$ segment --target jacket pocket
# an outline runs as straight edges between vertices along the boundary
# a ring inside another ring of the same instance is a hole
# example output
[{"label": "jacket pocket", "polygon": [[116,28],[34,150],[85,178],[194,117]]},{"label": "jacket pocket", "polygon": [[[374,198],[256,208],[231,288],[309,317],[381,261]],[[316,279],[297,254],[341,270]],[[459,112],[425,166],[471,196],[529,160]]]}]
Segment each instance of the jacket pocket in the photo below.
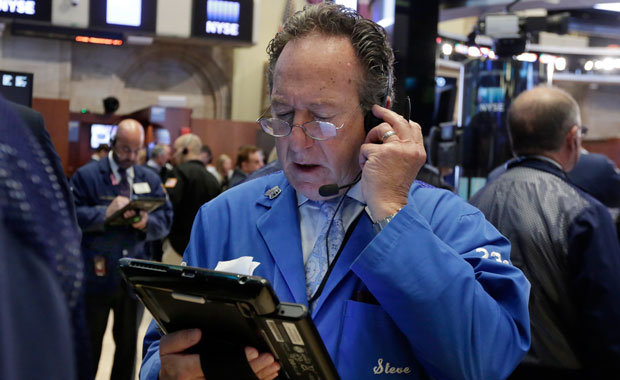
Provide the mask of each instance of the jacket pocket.
[{"label": "jacket pocket", "polygon": [[422,368],[415,359],[407,340],[386,312],[379,305],[369,304],[349,300],[346,304],[343,325],[343,330],[338,351],[338,371],[343,379],[423,379],[427,378]]}]

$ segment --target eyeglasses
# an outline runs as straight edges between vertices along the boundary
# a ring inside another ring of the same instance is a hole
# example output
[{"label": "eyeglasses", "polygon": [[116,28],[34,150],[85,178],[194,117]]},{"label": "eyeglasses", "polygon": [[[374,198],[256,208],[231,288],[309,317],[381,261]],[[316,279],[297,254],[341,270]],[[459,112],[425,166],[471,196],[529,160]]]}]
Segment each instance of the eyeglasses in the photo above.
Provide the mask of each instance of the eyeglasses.
[{"label": "eyeglasses", "polygon": [[[285,137],[291,134],[293,127],[300,127],[306,135],[315,140],[320,141],[325,141],[336,137],[338,131],[344,127],[345,123],[343,123],[338,126],[330,122],[324,121],[314,120],[301,124],[290,124],[289,122],[275,118],[264,118],[262,116],[256,121],[266,134],[276,137]],[[355,110],[360,106],[358,105]],[[266,110],[263,115],[268,111]]]}]

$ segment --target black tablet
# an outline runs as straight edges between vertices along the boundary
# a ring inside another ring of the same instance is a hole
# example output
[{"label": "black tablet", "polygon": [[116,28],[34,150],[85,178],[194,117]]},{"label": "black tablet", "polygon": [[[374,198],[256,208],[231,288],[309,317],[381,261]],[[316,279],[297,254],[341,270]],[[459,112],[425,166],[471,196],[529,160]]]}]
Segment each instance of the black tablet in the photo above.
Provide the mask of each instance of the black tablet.
[{"label": "black tablet", "polygon": [[325,380],[340,379],[305,305],[280,302],[266,279],[256,276],[248,276],[193,267],[172,265],[142,260],[125,258],[120,260],[120,269],[127,282],[131,285],[140,300],[150,312],[163,333],[192,328],[201,328],[204,338],[203,347],[196,347],[197,352],[218,352],[231,347],[238,349],[248,346],[256,347],[260,352],[271,352],[281,365],[278,379]]},{"label": "black tablet", "polygon": [[124,219],[123,214],[127,211],[134,210],[138,213],[140,211],[145,211],[149,213],[155,210],[161,206],[166,202],[166,198],[162,197],[143,197],[132,199],[129,204],[118,210],[105,220],[105,224],[113,226],[122,225],[129,225],[135,223],[140,220]]}]

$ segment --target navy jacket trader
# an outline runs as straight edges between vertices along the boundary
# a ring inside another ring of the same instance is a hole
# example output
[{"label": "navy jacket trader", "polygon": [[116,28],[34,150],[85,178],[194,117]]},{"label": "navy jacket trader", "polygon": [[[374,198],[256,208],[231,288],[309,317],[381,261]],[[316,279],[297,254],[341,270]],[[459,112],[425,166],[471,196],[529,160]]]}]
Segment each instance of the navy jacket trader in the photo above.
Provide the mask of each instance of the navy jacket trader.
[{"label": "navy jacket trader", "polygon": [[123,217],[135,218],[135,222],[127,226],[109,226],[104,223],[106,218],[129,203],[131,198],[148,197],[166,197],[159,176],[150,169],[136,165],[137,154],[144,142],[144,129],[136,120],[126,119],[119,123],[108,157],[88,164],[80,168],[70,180],[76,207],[78,223],[83,233],[81,246],[86,276],[86,308],[95,370],[99,359],[102,341],[110,309],[114,310],[114,339],[116,344],[114,364],[111,377],[115,379],[132,379],[137,336],[138,302],[122,281],[118,266],[119,259],[124,256],[146,258],[144,248],[145,242],[163,238],[168,234],[172,220],[172,207],[169,201],[150,215],[143,211],[136,215],[136,211],[127,211]]},{"label": "navy jacket trader", "polygon": [[[188,265],[212,268],[218,263],[250,254],[260,264],[253,274],[269,279],[280,300],[309,305],[314,322],[342,379],[503,379],[513,370],[529,347],[528,283],[522,272],[509,262],[510,243],[475,208],[448,192],[413,180],[426,159],[420,126],[390,111],[393,53],[382,28],[354,11],[332,3],[320,3],[292,16],[269,45],[271,117],[258,120],[266,132],[276,137],[276,147],[284,170],[229,189],[199,209],[184,258]],[[183,351],[208,336],[201,336],[200,330],[184,330],[161,337],[152,324],[145,339],[145,356],[141,370],[141,379],[169,379],[204,378],[199,356]],[[271,355],[246,347],[247,360],[259,379],[274,379],[280,366]],[[365,133],[364,118],[371,113],[382,120]],[[321,196],[319,188],[335,182],[344,188]],[[327,209],[338,210],[334,216]]]},{"label": "navy jacket trader", "polygon": [[514,380],[538,378],[551,379],[603,379],[618,378],[620,369],[620,247],[612,219],[604,205],[572,183],[567,175],[580,159],[582,129],[578,104],[567,92],[556,88],[538,87],[518,95],[508,112],[508,121],[513,151],[518,157],[507,164],[507,170],[492,182],[476,193],[471,202],[482,210],[490,221],[511,240],[514,264],[521,268],[532,283],[532,294],[530,305],[532,344],[529,352],[509,379]]}]

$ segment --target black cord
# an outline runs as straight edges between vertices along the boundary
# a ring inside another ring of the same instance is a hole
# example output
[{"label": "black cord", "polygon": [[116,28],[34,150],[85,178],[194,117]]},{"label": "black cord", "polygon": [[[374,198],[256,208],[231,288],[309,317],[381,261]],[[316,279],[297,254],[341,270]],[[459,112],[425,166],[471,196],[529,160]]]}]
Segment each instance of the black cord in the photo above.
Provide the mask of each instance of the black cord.
[{"label": "black cord", "polygon": [[521,1],[522,0],[514,0],[505,7],[505,11],[506,13],[510,12],[512,7]]},{"label": "black cord", "polygon": [[411,101],[409,96],[408,95],[405,99],[406,103],[406,112],[404,116],[408,122],[409,121],[411,120]]},{"label": "black cord", "polygon": [[[330,261],[329,248],[329,236],[335,217],[343,203],[348,193],[353,186],[354,185],[361,180],[362,172],[361,170],[355,178],[353,182],[348,185],[346,192],[342,195],[332,216],[326,232],[325,241],[326,252],[328,268],[321,282],[308,302],[310,306],[320,295],[328,277],[331,272],[331,268],[332,264]],[[340,244],[342,245],[346,239]],[[334,263],[336,260],[335,256]]]}]

